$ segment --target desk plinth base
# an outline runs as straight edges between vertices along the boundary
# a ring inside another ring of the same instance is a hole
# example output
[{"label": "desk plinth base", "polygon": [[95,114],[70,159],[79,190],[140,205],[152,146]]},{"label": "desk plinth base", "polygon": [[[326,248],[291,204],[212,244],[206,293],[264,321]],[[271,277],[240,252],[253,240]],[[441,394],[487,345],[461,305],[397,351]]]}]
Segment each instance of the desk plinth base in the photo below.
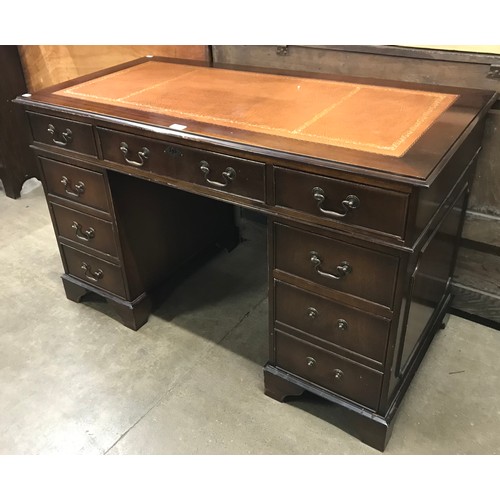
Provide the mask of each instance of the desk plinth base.
[{"label": "desk plinth base", "polygon": [[448,289],[436,309],[423,334],[420,342],[396,391],[388,411],[384,417],[362,406],[338,396],[333,393],[277,367],[269,363],[265,364],[264,371],[265,394],[282,403],[288,397],[301,395],[307,391],[335,404],[338,418],[335,425],[366,444],[380,451],[384,451],[390,438],[399,407],[414,376],[436,333],[446,327],[452,296]]},{"label": "desk plinth base", "polygon": [[89,293],[94,293],[104,298],[108,304],[110,304],[118,314],[123,325],[135,331],[136,331],[147,322],[152,308],[151,300],[146,293],[141,294],[138,298],[131,302],[121,299],[106,292],[84,283],[66,274],[61,277],[67,298],[72,301],[79,303]]},{"label": "desk plinth base", "polygon": [[264,368],[265,394],[278,401],[283,402],[287,396],[299,396],[306,390],[335,404],[339,419],[334,424],[344,431],[370,446],[380,451],[384,451],[392,431],[393,419],[389,420],[332,394],[331,392],[324,390],[272,365],[267,364]]}]

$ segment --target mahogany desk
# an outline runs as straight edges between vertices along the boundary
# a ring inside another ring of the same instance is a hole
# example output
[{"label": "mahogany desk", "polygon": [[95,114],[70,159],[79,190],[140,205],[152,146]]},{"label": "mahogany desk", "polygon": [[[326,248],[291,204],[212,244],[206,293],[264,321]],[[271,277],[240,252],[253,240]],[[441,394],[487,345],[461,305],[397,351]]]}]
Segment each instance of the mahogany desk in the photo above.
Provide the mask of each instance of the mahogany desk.
[{"label": "mahogany desk", "polygon": [[97,292],[117,308],[125,325],[136,330],[148,320],[151,292],[171,274],[186,264],[201,250],[215,244],[230,248],[238,243],[231,203],[268,215],[269,275],[269,361],[264,369],[266,394],[278,400],[307,390],[337,404],[349,417],[350,432],[376,449],[384,450],[401,400],[436,330],[441,327],[450,299],[450,281],[475,164],[480,149],[485,115],[495,99],[494,92],[312,75],[275,74],[211,68],[195,63],[183,63],[155,58],[146,58],[16,99],[25,107],[64,267],[63,282],[68,299],[79,301],[88,291]]}]

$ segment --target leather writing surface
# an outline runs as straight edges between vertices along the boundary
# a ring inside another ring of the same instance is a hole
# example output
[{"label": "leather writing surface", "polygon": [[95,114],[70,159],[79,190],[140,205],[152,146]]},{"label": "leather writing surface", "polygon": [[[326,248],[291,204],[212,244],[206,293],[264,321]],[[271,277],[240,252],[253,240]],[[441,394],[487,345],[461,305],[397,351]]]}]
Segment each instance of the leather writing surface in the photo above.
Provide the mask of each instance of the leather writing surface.
[{"label": "leather writing surface", "polygon": [[150,61],[60,90],[57,94],[87,101],[118,105],[122,107],[148,110],[177,118],[182,125],[182,118],[186,119],[304,141],[335,146],[400,158],[455,100],[457,95],[444,93],[268,74],[243,72],[155,61]]}]

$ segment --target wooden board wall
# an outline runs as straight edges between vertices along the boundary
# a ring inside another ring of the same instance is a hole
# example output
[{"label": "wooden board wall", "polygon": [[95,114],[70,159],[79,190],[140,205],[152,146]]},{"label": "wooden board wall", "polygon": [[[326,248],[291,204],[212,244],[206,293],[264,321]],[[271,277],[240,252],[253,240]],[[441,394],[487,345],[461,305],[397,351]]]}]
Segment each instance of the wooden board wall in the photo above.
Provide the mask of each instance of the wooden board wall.
[{"label": "wooden board wall", "polygon": [[474,53],[495,54],[500,54],[500,45],[415,45],[411,47],[417,48],[442,50],[451,51],[470,52]]},{"label": "wooden board wall", "polygon": [[25,74],[26,81],[29,92],[34,92],[49,86],[121,63],[148,55],[164,56],[182,59],[209,60],[209,53],[208,46],[198,45],[143,46],[123,45],[110,46],[80,45],[74,46],[64,45],[31,45],[18,47]]}]

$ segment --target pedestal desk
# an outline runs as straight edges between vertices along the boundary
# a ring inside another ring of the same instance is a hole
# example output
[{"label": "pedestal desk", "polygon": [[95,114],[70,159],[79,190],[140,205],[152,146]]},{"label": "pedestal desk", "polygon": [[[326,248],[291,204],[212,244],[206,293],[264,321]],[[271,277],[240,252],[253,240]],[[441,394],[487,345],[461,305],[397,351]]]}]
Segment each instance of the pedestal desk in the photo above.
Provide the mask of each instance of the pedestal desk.
[{"label": "pedestal desk", "polygon": [[62,278],[67,297],[77,302],[89,291],[99,294],[120,312],[124,324],[136,330],[148,320],[154,290],[206,248],[216,245],[231,248],[239,242],[232,204],[252,209],[267,215],[269,268],[269,361],[264,368],[265,394],[281,401],[306,390],[333,402],[349,418],[348,432],[381,451],[387,443],[398,406],[436,330],[441,327],[450,301],[450,282],[468,194],[481,145],[484,117],[495,98],[494,92],[320,75],[213,68],[197,63],[149,57],[16,99],[25,108],[65,272]]}]

